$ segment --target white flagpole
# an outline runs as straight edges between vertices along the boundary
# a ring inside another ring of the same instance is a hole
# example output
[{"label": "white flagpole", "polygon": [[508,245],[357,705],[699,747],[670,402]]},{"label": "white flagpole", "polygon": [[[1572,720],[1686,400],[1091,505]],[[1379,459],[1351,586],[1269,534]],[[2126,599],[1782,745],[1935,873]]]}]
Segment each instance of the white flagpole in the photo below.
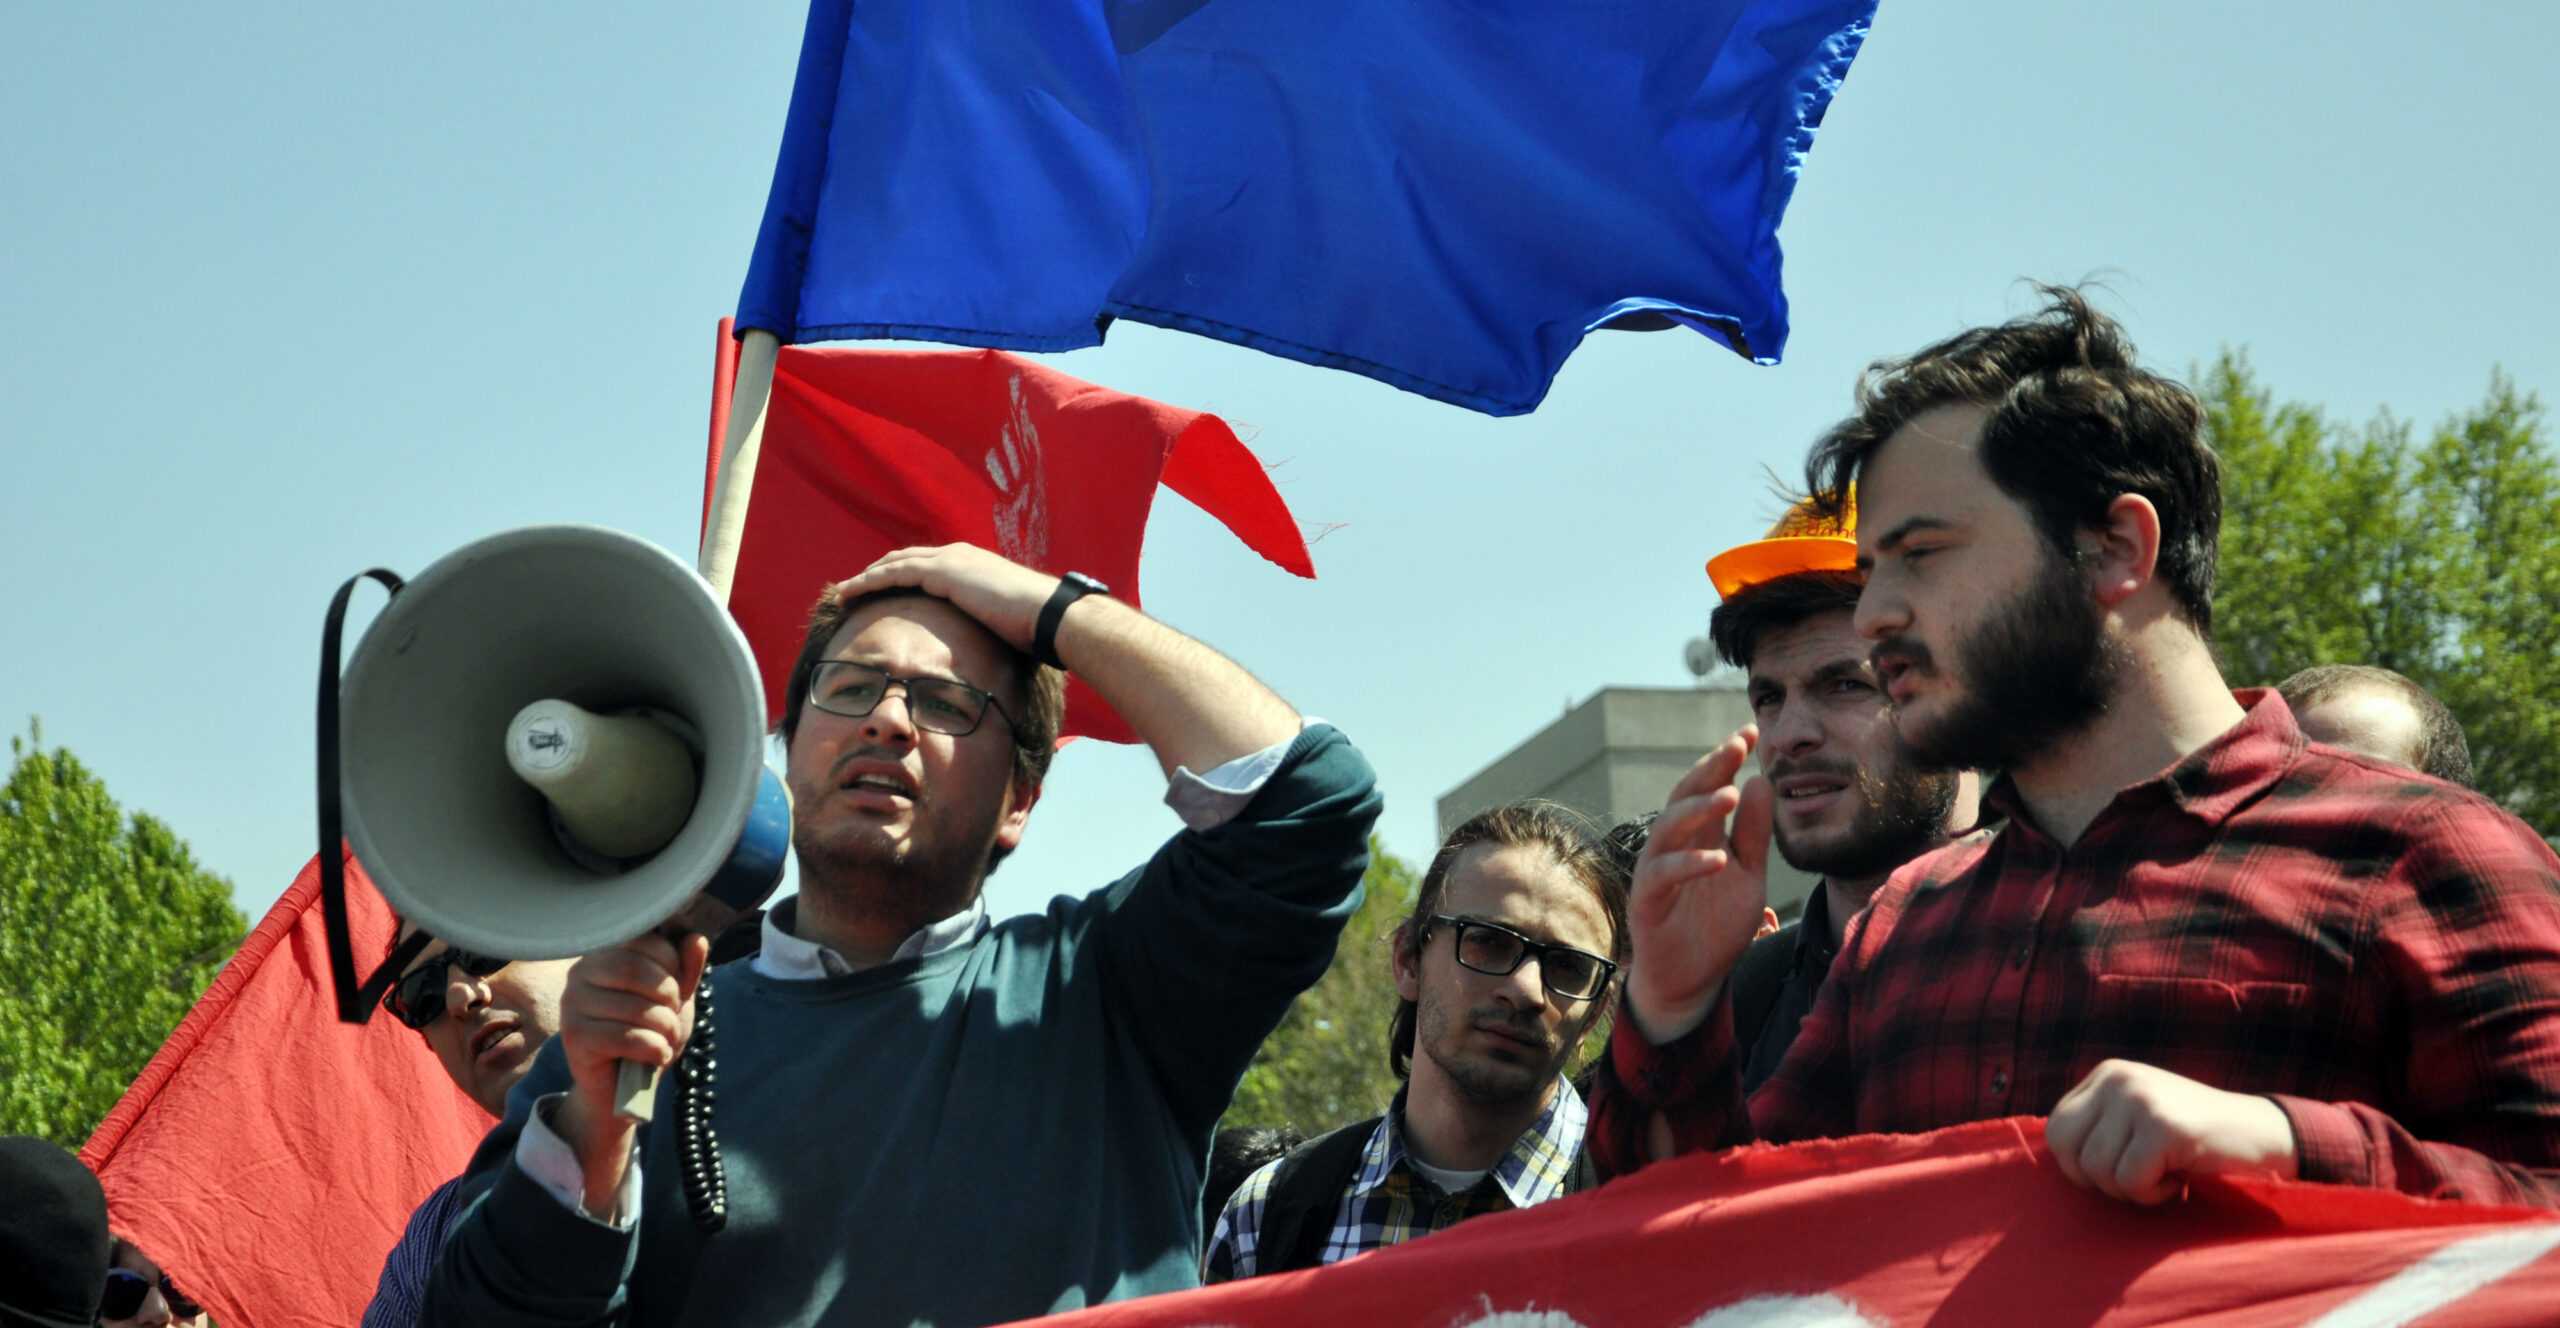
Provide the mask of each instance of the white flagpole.
[{"label": "white flagpole", "polygon": [[698,570],[724,604],[729,597],[753,485],[779,343],[774,333],[757,328],[743,332],[721,462],[699,555]]},{"label": "white flagpole", "polygon": [[[772,332],[750,328],[741,337],[727,429],[698,561],[698,569],[722,604],[729,600],[750,497],[780,341]],[[660,1074],[657,1068],[626,1061],[618,1069],[615,1094],[617,1113],[634,1121],[650,1120]]]}]

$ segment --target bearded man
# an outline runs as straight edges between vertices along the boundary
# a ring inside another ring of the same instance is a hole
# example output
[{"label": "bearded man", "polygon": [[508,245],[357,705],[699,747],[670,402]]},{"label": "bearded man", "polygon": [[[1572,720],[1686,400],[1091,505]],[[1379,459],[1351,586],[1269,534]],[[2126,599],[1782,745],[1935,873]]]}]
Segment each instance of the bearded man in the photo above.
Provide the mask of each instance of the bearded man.
[{"label": "bearded man", "polygon": [[[716,974],[717,1138],[729,1189],[727,1227],[706,1235],[689,1218],[680,1162],[706,1144],[672,1106],[678,1075],[667,1075],[653,1124],[642,1132],[611,1106],[618,1063],[672,1064],[691,1035],[708,942],[651,936],[582,957],[567,975],[558,1028],[474,1165],[481,1190],[435,1264],[425,1322],[442,1325],[983,1324],[1197,1284],[1202,1167],[1214,1126],[1257,1047],[1327,966],[1366,865],[1366,835],[1381,806],[1367,764],[1339,733],[1298,713],[1236,664],[1075,577],[1051,577],[966,545],[895,551],[818,601],[782,709],[800,892],[769,911],[760,949]],[[987,872],[1022,839],[1059,733],[1064,668],[1082,678],[1154,749],[1185,829],[1116,885],[991,925],[981,895]]]},{"label": "bearded man", "polygon": [[1807,488],[1835,505],[1855,486],[1863,588],[1856,613],[1906,746],[1926,766],[2003,770],[1984,802],[2006,822],[1996,835],[1925,856],[1895,873],[1855,923],[1792,1051],[1759,1092],[1743,1096],[1726,981],[1762,908],[1772,789],[1734,784],[1760,735],[1742,731],[1677,784],[1637,870],[1630,910],[1633,957],[1611,1059],[1628,1091],[1594,1121],[1604,1165],[1670,1150],[1870,1132],[1921,1132],[1972,1120],[2047,1113],[2046,1141],[2062,1176],[2116,1198],[2157,1204],[2201,1174],[2253,1173],[2487,1202],[2560,1207],[2560,859],[2533,833],[2488,801],[2392,765],[2306,741],[2279,695],[2227,688],[2209,648],[2220,491],[2199,401],[2183,387],[2139,368],[2122,330],[2072,291],[2051,289],[2039,314],[1963,334],[1870,372],[1856,414],[1815,447]]},{"label": "bearded man", "polygon": [[1798,919],[1750,944],[1733,978],[1736,1047],[1744,1056],[1743,1087],[1751,1092],[1777,1071],[1836,958],[1846,928],[1893,870],[1974,826],[1980,802],[1976,773],[1922,768],[1900,747],[1881,682],[1852,620],[1864,579],[1856,570],[1855,505],[1831,515],[1807,501],[1799,504],[1763,539],[1725,551],[1706,564],[1721,601],[1710,617],[1710,638],[1724,661],[1746,673],[1745,694],[1761,738],[1754,755],[1773,792],[1773,826],[1776,849],[1790,865],[1821,878]]}]

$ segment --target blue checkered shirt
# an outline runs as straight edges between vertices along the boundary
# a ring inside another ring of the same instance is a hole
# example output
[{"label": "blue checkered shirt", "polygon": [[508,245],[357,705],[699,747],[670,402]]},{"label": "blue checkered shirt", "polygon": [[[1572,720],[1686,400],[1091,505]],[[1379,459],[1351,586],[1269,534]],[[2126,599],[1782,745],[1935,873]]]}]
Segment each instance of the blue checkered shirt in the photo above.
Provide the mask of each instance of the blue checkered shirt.
[{"label": "blue checkered shirt", "polygon": [[[1585,1132],[1586,1108],[1571,1084],[1561,1079],[1548,1107],[1514,1143],[1488,1175],[1463,1194],[1447,1195],[1415,1168],[1401,1136],[1402,1092],[1371,1134],[1353,1184],[1343,1196],[1321,1256],[1323,1265],[1429,1234],[1481,1214],[1528,1207],[1562,1195],[1578,1158]],[[1204,1277],[1213,1282],[1260,1274],[1257,1251],[1263,1209],[1280,1162],[1275,1160],[1247,1176],[1222,1210],[1204,1258]]]}]

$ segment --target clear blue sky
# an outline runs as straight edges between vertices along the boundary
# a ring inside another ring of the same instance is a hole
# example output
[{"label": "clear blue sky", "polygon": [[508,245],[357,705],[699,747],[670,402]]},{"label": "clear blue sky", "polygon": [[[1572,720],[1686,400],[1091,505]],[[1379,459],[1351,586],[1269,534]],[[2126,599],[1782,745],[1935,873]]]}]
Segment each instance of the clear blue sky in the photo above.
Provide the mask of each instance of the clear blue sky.
[{"label": "clear blue sky", "polygon": [[[0,719],[75,750],[127,805],[162,816],[262,911],[312,852],[312,703],[320,615],[336,582],[369,564],[411,571],[474,537],[534,521],[597,521],[688,551],[696,524],[714,321],[733,304],[764,196],[803,19],[792,5],[280,6],[13,5],[0,12],[0,388],[8,457],[0,513],[13,575],[0,627]],[[1764,468],[1795,474],[1805,443],[1843,410],[1860,364],[2025,306],[2018,278],[2112,273],[2113,300],[2151,361],[2177,370],[2241,344],[2276,389],[2357,421],[2385,405],[2423,424],[2479,399],[2493,363],[2560,399],[2560,265],[2549,238],[2560,200],[2549,71],[2560,8],[2524,4],[1887,3],[1822,133],[1784,231],[1795,331],[1784,366],[1754,369],[1690,334],[1602,334],[1575,357],[1535,416],[1495,422],[1354,378],[1130,324],[1061,367],[1111,386],[1222,412],[1244,428],[1309,526],[1342,524],[1314,547],[1321,580],[1302,584],[1265,566],[1175,497],[1159,506],[1145,567],[1148,605],[1351,732],[1383,772],[1390,848],[1427,855],[1435,798],[1598,685],[1684,683],[1679,650],[1712,605],[1700,562],[1772,519]],[[1000,910],[1101,884],[1175,828],[1144,754],[1079,744],[1061,759],[1023,850],[990,885]]]}]

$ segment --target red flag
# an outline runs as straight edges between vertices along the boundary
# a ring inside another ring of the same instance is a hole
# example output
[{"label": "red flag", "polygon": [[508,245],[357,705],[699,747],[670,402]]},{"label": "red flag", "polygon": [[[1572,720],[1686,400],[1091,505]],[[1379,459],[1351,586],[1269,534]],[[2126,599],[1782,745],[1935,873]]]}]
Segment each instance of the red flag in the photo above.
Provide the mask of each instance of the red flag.
[{"label": "red flag", "polygon": [[1917,1136],[1868,1136],[1684,1157],[1584,1195],[1472,1221],[1448,1232],[1329,1267],[1103,1307],[1040,1321],[1055,1328],[1294,1325],[1339,1322],[1445,1325],[1449,1328],[1913,1328],[1984,1324],[2208,1324],[2224,1328],[2549,1325],[2560,1300],[2560,1221],[2544,1212],[2435,1202],[2383,1191],[2266,1181],[2199,1181],[2183,1203],[2143,1209],[2070,1186],[2052,1165],[2039,1120],[2014,1117]]},{"label": "red flag", "polygon": [[[730,603],[761,664],[769,711],[777,715],[810,608],[821,589],[896,547],[966,541],[1051,573],[1081,571],[1108,583],[1116,597],[1137,605],[1140,550],[1158,482],[1187,497],[1273,563],[1304,578],[1315,575],[1302,535],[1261,464],[1220,418],[1104,389],[1020,357],[994,351],[920,352],[784,347],[779,354]],[[1066,732],[1116,741],[1135,740],[1123,722],[1080,684],[1071,684]],[[715,421],[726,417],[726,374],[714,404]]]},{"label": "red flag", "polygon": [[[384,1258],[428,1192],[461,1172],[492,1120],[449,1079],[420,1037],[387,1016],[357,1027],[337,1021],[323,929],[316,857],[275,904],[84,1146],[80,1157],[102,1178],[114,1229],[134,1240],[226,1328],[342,1328],[357,1321],[374,1291]],[[394,936],[391,911],[350,854],[346,859],[350,932],[361,967],[380,961]]]}]

